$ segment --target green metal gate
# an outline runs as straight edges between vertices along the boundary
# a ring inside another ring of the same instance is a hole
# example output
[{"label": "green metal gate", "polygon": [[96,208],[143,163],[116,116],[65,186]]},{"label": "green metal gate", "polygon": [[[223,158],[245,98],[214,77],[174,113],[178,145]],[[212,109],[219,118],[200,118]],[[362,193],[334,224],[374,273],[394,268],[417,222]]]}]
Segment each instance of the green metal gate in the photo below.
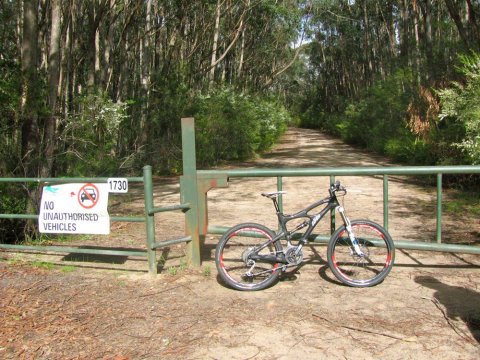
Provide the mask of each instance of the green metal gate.
[{"label": "green metal gate", "polygon": [[[111,221],[142,222],[146,223],[146,251],[90,249],[61,246],[33,246],[0,244],[0,249],[47,251],[69,253],[80,253],[106,255],[137,256],[147,257],[149,273],[157,274],[156,249],[179,243],[187,242],[187,259],[192,266],[199,266],[201,262],[200,250],[207,234],[221,234],[226,231],[226,227],[216,225],[208,226],[208,191],[215,188],[228,187],[230,178],[259,177],[276,177],[278,190],[282,189],[283,177],[316,176],[329,177],[332,184],[336,176],[370,176],[379,175],[383,176],[383,224],[388,229],[389,219],[389,175],[436,175],[437,180],[436,229],[436,241],[431,243],[411,241],[395,241],[396,248],[452,252],[460,252],[480,254],[480,246],[442,244],[442,174],[463,174],[480,173],[480,166],[400,167],[365,167],[343,168],[259,169],[206,170],[196,171],[195,133],[194,118],[185,118],[181,120],[182,128],[183,175],[180,179],[180,204],[163,207],[154,207],[153,195],[152,168],[148,166],[143,167],[143,177],[132,177],[127,179],[131,182],[142,182],[144,186],[144,214],[140,216],[118,217],[111,217]],[[155,214],[167,211],[183,211],[185,215],[185,237],[157,242],[155,238]],[[44,183],[106,182],[108,178],[0,178],[0,182]],[[0,214],[0,218],[13,219],[39,219],[37,214]],[[317,242],[328,242],[329,235],[315,235],[310,240]],[[332,231],[335,225],[335,218],[332,214]]]},{"label": "green metal gate", "polygon": [[[128,177],[128,181],[134,183],[143,183],[144,189],[144,215],[120,217],[116,216],[109,217],[112,221],[127,222],[144,222],[146,226],[146,250],[115,250],[91,248],[83,248],[67,246],[12,245],[0,243],[0,249],[5,249],[21,251],[35,251],[48,252],[122,256],[133,256],[146,257],[148,261],[148,269],[151,274],[157,274],[156,249],[180,243],[188,243],[187,249],[188,260],[193,265],[200,266],[200,257],[197,224],[198,205],[196,191],[196,170],[194,134],[194,120],[190,118],[182,119],[183,164],[184,168],[184,174],[181,179],[182,184],[179,204],[163,207],[154,207],[153,192],[152,170],[151,166],[143,167],[143,177]],[[186,216],[186,235],[180,238],[156,242],[155,237],[155,214],[161,212],[182,210]],[[78,182],[83,183],[91,182],[100,183],[106,183],[108,178],[102,177],[92,178],[0,178],[0,182],[49,184],[74,183]],[[7,219],[30,219],[37,220],[40,215],[34,214],[0,214],[0,218]]]},{"label": "green metal gate", "polygon": [[[208,184],[215,180],[218,185],[209,187],[223,187],[228,183],[228,179],[235,178],[264,177],[277,177],[277,189],[282,191],[283,177],[299,177],[320,176],[329,177],[332,184],[335,180],[335,176],[370,176],[379,175],[383,176],[383,219],[384,225],[388,230],[389,216],[389,175],[436,175],[437,180],[436,229],[436,242],[399,241],[394,239],[396,247],[400,249],[411,249],[450,252],[471,253],[480,254],[480,247],[471,245],[459,245],[442,243],[442,174],[467,174],[480,173],[480,166],[425,166],[399,167],[367,167],[337,168],[265,169],[243,169],[221,170],[202,170],[197,172],[199,188],[204,184]],[[222,234],[228,229],[217,225],[207,226],[207,232],[211,234]],[[316,242],[328,242],[329,235],[317,235],[309,239]],[[332,233],[334,229],[335,220],[334,214],[332,214]],[[203,218],[208,221],[207,215]],[[203,207],[208,206],[204,203]]]}]

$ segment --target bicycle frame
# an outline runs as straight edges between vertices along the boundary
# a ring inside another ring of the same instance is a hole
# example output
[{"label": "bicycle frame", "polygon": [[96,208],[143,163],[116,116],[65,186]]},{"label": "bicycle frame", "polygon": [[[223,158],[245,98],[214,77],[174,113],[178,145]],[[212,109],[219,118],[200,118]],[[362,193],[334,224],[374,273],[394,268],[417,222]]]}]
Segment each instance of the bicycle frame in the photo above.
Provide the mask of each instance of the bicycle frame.
[{"label": "bicycle frame", "polygon": [[[307,230],[303,234],[299,240],[299,244],[304,245],[307,241],[308,238],[312,233],[315,228],[328,212],[339,207],[339,203],[335,195],[334,195],[318,201],[302,210],[294,214],[286,215],[279,211],[279,208],[276,199],[273,200],[278,220],[280,227],[280,231],[278,232],[276,237],[285,238],[289,244],[292,239],[292,235],[299,231],[299,230],[308,226]],[[287,230],[287,223],[293,220],[303,218],[309,218],[291,230]],[[313,215],[309,214],[312,210],[324,204],[327,204],[321,211]]]},{"label": "bicycle frame", "polygon": [[[294,214],[286,215],[281,212],[276,198],[271,199],[274,204],[280,228],[275,237],[270,241],[268,241],[257,248],[256,251],[260,251],[266,247],[271,243],[279,241],[283,238],[286,239],[289,248],[293,246],[291,243],[292,235],[301,229],[308,226],[307,230],[302,234],[298,241],[298,244],[294,254],[295,256],[299,255],[308,238],[312,233],[315,228],[328,212],[334,209],[339,211],[350,235],[351,231],[350,222],[346,216],[343,207],[340,206],[334,191],[330,190],[330,196],[327,197],[314,203]],[[287,230],[287,223],[290,221],[302,218],[309,218],[291,230]],[[318,207],[325,204],[327,205],[322,210],[314,215],[310,215],[309,212]],[[258,255],[251,258],[257,260],[261,259],[266,260],[265,256],[260,256]],[[275,261],[280,260],[275,257]],[[281,262],[285,262],[283,258]]]}]

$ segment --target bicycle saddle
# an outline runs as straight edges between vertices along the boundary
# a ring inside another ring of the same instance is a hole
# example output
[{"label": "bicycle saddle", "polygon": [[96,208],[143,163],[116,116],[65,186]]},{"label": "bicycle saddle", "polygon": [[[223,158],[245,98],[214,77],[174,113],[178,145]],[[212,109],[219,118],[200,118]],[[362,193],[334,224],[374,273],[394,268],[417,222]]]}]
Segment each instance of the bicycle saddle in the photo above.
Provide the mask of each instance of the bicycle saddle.
[{"label": "bicycle saddle", "polygon": [[287,192],[285,191],[278,191],[274,192],[265,192],[260,194],[263,196],[271,199],[276,198],[280,195],[283,194],[287,194]]}]

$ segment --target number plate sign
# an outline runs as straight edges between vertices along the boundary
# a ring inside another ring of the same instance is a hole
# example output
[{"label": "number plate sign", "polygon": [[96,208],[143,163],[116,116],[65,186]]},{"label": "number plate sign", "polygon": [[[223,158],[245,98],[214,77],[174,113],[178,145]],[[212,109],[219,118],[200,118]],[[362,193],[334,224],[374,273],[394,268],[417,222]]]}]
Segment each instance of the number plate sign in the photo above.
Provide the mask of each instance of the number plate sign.
[{"label": "number plate sign", "polygon": [[109,192],[112,193],[127,193],[128,191],[128,180],[125,178],[109,178],[107,181],[109,188]]}]

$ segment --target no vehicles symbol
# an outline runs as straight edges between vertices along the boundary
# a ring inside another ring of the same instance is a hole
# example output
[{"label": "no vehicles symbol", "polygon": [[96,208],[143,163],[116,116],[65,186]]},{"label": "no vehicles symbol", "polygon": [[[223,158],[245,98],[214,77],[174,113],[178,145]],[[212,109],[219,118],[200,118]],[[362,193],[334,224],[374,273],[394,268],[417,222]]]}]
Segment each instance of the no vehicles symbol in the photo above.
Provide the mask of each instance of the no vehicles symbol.
[{"label": "no vehicles symbol", "polygon": [[88,183],[81,187],[80,191],[78,193],[78,201],[80,205],[84,208],[89,209],[93,208],[98,202],[99,198],[99,191],[97,187],[93,184],[92,183]]}]

